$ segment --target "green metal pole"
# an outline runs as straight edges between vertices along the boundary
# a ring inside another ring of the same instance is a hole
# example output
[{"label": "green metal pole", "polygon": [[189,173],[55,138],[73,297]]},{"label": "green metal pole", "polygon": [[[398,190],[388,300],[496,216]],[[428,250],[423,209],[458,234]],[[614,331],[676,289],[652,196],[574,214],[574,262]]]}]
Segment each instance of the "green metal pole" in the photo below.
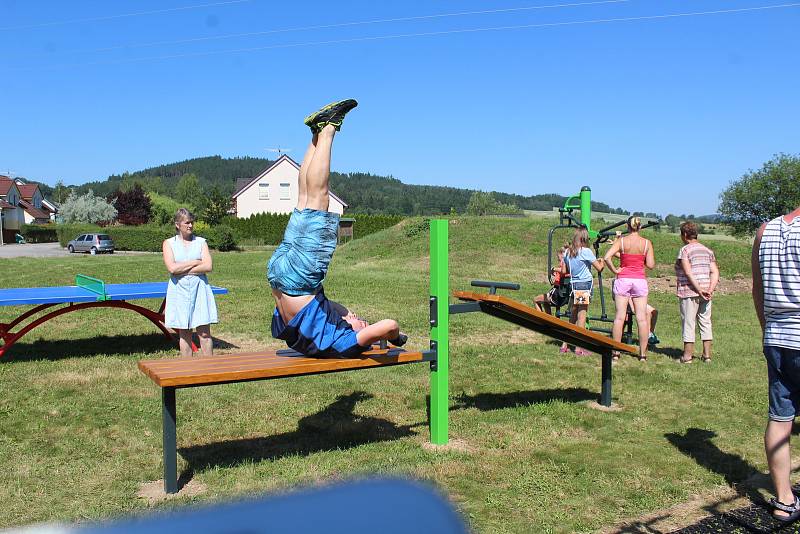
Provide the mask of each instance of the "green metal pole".
[{"label": "green metal pole", "polygon": [[581,224],[585,225],[589,232],[589,236],[592,240],[597,237],[597,232],[592,231],[591,226],[591,189],[587,186],[582,186],[580,193],[580,202]]},{"label": "green metal pole", "polygon": [[431,369],[430,425],[431,443],[441,445],[448,443],[449,393],[448,374],[449,360],[449,280],[448,257],[448,220],[435,219],[430,221],[430,284],[431,306],[431,348],[437,352],[437,361],[432,364]]}]

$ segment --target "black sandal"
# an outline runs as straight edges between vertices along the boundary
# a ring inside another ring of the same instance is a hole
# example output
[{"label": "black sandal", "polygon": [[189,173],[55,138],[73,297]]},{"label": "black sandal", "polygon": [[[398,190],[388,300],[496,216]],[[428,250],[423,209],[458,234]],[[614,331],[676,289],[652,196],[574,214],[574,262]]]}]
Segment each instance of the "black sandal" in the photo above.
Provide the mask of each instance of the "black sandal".
[{"label": "black sandal", "polygon": [[790,515],[786,516],[776,516],[773,512],[772,516],[776,520],[784,523],[788,523],[800,518],[800,499],[796,496],[792,505],[788,505],[779,501],[772,497],[769,502],[770,506],[775,510],[780,510]]}]

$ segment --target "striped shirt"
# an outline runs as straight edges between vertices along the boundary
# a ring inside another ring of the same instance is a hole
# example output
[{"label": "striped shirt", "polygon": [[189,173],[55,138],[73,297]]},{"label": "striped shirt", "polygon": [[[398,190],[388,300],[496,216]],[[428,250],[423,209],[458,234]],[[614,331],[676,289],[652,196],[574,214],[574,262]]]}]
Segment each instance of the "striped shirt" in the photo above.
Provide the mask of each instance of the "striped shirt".
[{"label": "striped shirt", "polygon": [[800,349],[800,217],[795,217],[791,223],[784,222],[783,216],[769,221],[764,230],[758,253],[759,262],[763,284],[765,325],[764,345],[784,347],[794,349]]},{"label": "striped shirt", "polygon": [[708,289],[710,282],[710,272],[711,264],[716,261],[714,253],[706,246],[698,242],[693,242],[682,247],[679,252],[676,260],[675,267],[677,282],[677,294],[679,298],[699,297],[699,295],[694,289],[689,280],[682,266],[682,259],[687,259],[691,266],[692,273],[697,283],[701,289]]}]

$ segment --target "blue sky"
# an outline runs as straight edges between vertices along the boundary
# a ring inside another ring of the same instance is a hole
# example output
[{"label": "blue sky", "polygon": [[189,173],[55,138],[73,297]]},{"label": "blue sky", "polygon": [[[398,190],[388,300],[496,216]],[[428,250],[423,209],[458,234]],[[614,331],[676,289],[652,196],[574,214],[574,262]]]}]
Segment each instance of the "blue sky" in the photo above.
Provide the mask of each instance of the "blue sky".
[{"label": "blue sky", "polygon": [[799,153],[800,95],[800,2],[773,0],[539,0],[374,2],[357,0],[289,2],[258,0],[63,1],[0,0],[0,170],[52,184],[60,179],[69,185],[104,179],[109,175],[205,155],[274,157],[266,148],[283,147],[298,161],[309,138],[301,118],[331,100],[354,96],[361,104],[347,120],[335,147],[333,169],[391,175],[407,183],[443,185],[528,194],[551,192],[575,195],[583,184],[592,187],[595,199],[631,210],[703,214],[715,212],[721,190],[750,169],[758,168],[778,152]]}]

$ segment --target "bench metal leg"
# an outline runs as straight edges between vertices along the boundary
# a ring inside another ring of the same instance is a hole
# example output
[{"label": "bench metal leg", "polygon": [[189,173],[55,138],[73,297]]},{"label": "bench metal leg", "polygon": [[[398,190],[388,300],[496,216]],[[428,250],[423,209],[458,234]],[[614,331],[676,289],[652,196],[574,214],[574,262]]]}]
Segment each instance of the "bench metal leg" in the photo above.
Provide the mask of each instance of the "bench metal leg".
[{"label": "bench metal leg", "polygon": [[167,494],[178,492],[177,469],[176,419],[176,392],[174,387],[162,387],[162,412],[163,434],[163,459],[164,481],[164,489]]},{"label": "bench metal leg", "polygon": [[612,356],[611,352],[606,352],[602,354],[602,378],[600,404],[606,407],[610,407],[612,402]]}]

